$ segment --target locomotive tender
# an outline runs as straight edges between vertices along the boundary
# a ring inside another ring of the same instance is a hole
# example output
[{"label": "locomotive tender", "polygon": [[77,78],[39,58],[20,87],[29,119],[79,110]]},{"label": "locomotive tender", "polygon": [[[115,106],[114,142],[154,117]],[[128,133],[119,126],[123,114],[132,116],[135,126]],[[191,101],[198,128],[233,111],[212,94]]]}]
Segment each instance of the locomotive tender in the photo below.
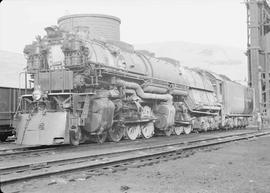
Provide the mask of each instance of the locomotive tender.
[{"label": "locomotive tender", "polygon": [[244,127],[248,125],[248,117],[252,116],[253,110],[253,90],[230,80],[227,77],[199,69],[192,69],[180,66],[179,62],[170,58],[158,58],[148,51],[138,51],[131,45],[120,41],[119,29],[120,19],[107,15],[85,14],[64,16],[57,21],[59,25],[45,28],[47,35],[42,38],[38,36],[32,44],[25,47],[24,52],[27,57],[27,73],[31,76],[30,81],[35,89],[32,95],[23,95],[20,99],[20,103],[13,124],[17,131],[17,143],[31,145],[46,145],[62,143],[77,145],[91,139],[101,144],[107,139],[117,142],[124,137],[133,140],[139,137],[150,138],[156,133],[163,133],[168,136],[172,134],[180,135],[182,133],[188,134],[193,130],[204,131],[225,128],[231,128]]}]

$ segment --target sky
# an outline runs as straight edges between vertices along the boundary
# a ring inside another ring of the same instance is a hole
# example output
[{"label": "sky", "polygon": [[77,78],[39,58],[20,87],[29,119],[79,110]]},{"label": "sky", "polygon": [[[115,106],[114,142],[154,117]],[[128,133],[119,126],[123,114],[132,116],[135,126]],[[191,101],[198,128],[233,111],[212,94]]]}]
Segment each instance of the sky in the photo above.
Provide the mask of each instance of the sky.
[{"label": "sky", "polygon": [[36,35],[45,35],[44,27],[57,24],[57,19],[63,15],[81,13],[93,13],[108,14],[116,16],[121,19],[121,40],[133,44],[142,44],[156,42],[179,41],[191,42],[205,44],[223,45],[237,47],[243,50],[246,50],[246,7],[242,0],[4,0],[0,5],[0,50],[12,51],[13,52],[22,53],[24,46],[32,42]]}]

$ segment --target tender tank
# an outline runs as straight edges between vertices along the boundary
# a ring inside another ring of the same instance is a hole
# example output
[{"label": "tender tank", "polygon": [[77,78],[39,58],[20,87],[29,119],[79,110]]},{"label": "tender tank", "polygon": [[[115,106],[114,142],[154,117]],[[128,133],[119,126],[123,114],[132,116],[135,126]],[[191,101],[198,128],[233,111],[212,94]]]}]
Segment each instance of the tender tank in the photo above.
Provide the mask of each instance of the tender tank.
[{"label": "tender tank", "polygon": [[238,83],[230,81],[224,81],[223,84],[223,90],[224,106],[224,110],[227,115],[243,115],[243,114],[247,115],[252,113],[253,111],[253,90],[242,85]]},{"label": "tender tank", "polygon": [[120,28],[121,20],[118,18],[114,16],[99,14],[75,14],[71,15],[67,15],[62,17],[58,19],[58,24],[61,30],[68,31],[73,31],[77,29],[75,28],[82,27],[88,27],[90,32],[90,34],[93,38],[97,38],[102,37],[106,39],[115,40],[119,41],[120,39]]}]

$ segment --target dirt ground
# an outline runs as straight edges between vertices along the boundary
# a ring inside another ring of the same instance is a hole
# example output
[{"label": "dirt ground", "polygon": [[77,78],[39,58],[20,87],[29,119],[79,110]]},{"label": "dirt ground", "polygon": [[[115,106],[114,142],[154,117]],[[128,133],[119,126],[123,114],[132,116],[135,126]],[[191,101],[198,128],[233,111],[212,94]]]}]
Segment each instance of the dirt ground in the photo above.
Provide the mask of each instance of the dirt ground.
[{"label": "dirt ground", "polygon": [[[110,172],[105,175],[95,176],[88,179],[80,178],[72,182],[58,180],[57,182],[50,185],[38,186],[31,190],[19,191],[22,192],[61,193],[84,193],[88,192],[103,193],[167,193],[171,192],[192,193],[270,193],[270,137],[264,137],[246,141],[236,142],[219,146],[204,150],[200,150],[185,158],[163,162],[154,165],[137,168],[131,168],[127,170],[113,173]],[[3,187],[4,193],[8,192],[12,192],[12,189]]]}]

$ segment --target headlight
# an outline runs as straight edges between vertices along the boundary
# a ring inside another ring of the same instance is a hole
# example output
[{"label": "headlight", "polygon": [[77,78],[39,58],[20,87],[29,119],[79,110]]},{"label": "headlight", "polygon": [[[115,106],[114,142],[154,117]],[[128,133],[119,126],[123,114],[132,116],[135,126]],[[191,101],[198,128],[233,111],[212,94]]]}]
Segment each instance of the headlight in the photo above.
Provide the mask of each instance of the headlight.
[{"label": "headlight", "polygon": [[42,94],[41,90],[37,89],[38,90],[34,90],[32,94],[32,98],[33,96],[34,101],[37,101],[41,99],[42,95]]}]

